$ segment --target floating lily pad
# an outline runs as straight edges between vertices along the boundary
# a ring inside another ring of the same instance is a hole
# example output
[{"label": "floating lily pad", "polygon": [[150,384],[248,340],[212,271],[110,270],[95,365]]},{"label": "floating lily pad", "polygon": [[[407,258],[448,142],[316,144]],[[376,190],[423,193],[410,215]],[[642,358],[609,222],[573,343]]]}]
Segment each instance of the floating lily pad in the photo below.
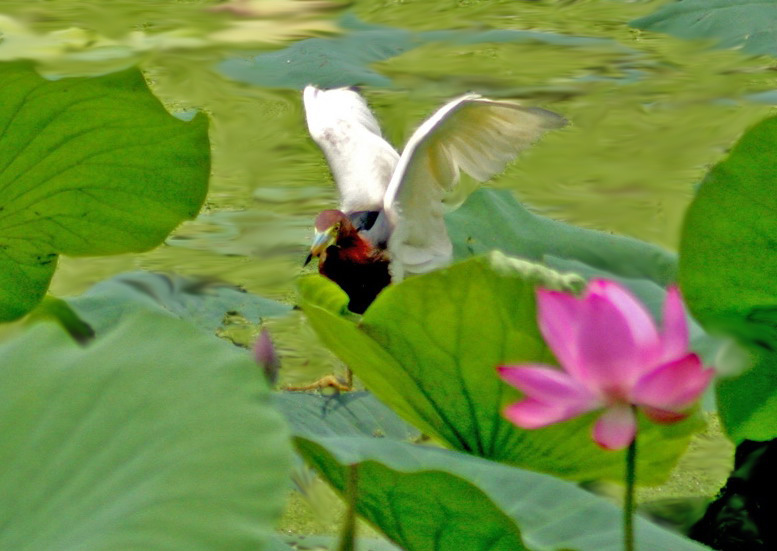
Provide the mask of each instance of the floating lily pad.
[{"label": "floating lily pad", "polygon": [[631,26],[646,30],[662,32],[686,39],[705,39],[715,41],[720,48],[740,47],[746,52],[753,54],[762,54],[777,55],[777,4],[760,0],[684,0],[665,4],[654,13],[630,22]]},{"label": "floating lily pad", "polygon": [[509,191],[483,188],[474,192],[462,206],[446,216],[446,225],[453,244],[455,257],[462,259],[496,250],[531,260],[542,261],[547,256],[583,262],[589,266],[626,278],[650,279],[664,287],[676,279],[676,256],[658,246],[632,238],[578,227],[532,213],[519,203]]},{"label": "floating lily pad", "polygon": [[119,321],[129,312],[148,309],[157,310],[187,321],[208,332],[212,333],[224,325],[226,315],[239,315],[256,325],[264,318],[282,316],[291,311],[291,306],[245,292],[241,289],[225,283],[160,273],[137,271],[117,275],[112,278],[98,283],[81,296],[67,300],[75,311],[95,328],[106,329]]}]

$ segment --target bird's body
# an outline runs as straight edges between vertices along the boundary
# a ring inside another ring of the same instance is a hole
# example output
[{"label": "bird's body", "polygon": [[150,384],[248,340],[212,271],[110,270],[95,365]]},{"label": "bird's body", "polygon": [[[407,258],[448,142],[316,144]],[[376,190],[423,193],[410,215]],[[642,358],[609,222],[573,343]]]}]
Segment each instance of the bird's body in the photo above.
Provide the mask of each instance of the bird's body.
[{"label": "bird's body", "polygon": [[340,224],[334,235],[334,240],[319,253],[319,273],[339,284],[350,298],[348,307],[353,312],[362,314],[383,288],[390,284],[391,278],[389,271],[389,258],[385,248],[377,247],[361,235],[350,219],[340,211],[330,210],[321,212],[315,224],[324,231],[333,224]]},{"label": "bird's body", "polygon": [[326,261],[320,264],[320,273],[338,284],[349,297],[348,309],[354,313],[363,314],[367,308],[382,290],[391,283],[391,277],[389,271],[389,258],[385,252],[375,248],[367,254],[356,257],[351,252],[345,251],[338,246],[330,246]]},{"label": "bird's body", "polygon": [[484,182],[498,172],[523,149],[529,146],[545,131],[565,125],[563,117],[542,109],[524,107],[512,102],[491,100],[472,94],[462,96],[444,105],[414,132],[400,155],[382,138],[379,125],[362,97],[351,89],[321,90],[309,85],[303,95],[308,126],[311,136],[325,154],[340,194],[340,211],[323,211],[316,221],[316,237],[310,251],[312,256],[319,256],[319,271],[340,285],[351,298],[350,310],[363,312],[383,287],[408,275],[425,273],[448,264],[452,258],[452,246],[445,227],[443,198],[458,185],[460,170]]}]

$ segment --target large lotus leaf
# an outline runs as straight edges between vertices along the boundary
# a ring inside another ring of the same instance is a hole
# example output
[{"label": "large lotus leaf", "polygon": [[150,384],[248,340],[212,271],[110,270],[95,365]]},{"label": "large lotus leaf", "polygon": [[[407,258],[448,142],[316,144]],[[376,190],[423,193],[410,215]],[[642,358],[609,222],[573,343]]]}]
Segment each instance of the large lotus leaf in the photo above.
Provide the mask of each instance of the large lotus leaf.
[{"label": "large lotus leaf", "polygon": [[[335,549],[337,538],[330,536],[314,536],[291,534],[276,534],[271,539],[263,551],[323,551]],[[355,551],[403,551],[385,540],[380,540],[372,538],[357,538],[355,544]]]},{"label": "large lotus leaf", "polygon": [[474,192],[461,207],[446,216],[446,223],[453,245],[456,258],[461,259],[496,249],[511,255],[539,261],[548,255],[564,259],[580,261],[588,265],[623,277],[650,279],[663,286],[674,281],[676,276],[676,257],[658,246],[631,238],[578,227],[532,213],[519,203],[508,190],[483,189]]},{"label": "large lotus leaf", "polygon": [[264,318],[284,315],[291,310],[290,306],[265,298],[247,293],[243,290],[225,283],[152,272],[137,271],[120,274],[96,284],[82,295],[68,300],[70,306],[95,329],[104,329],[115,324],[130,311],[146,309],[156,309],[187,321],[211,333],[222,327],[228,314],[237,314],[254,323],[258,323]]},{"label": "large lotus leaf", "polygon": [[291,425],[307,432],[324,435],[365,435],[377,437],[386,437],[402,440],[410,440],[419,437],[418,431],[406,423],[389,408],[367,392],[350,392],[332,396],[327,396],[298,392],[284,392],[275,394],[274,398],[277,408],[284,414]]},{"label": "large lotus leaf", "polygon": [[41,302],[35,307],[26,320],[29,324],[47,320],[57,322],[79,343],[85,344],[95,337],[96,333],[94,327],[81,318],[75,310],[64,300],[49,294],[45,296]]},{"label": "large lotus leaf", "polygon": [[[381,529],[389,539],[408,551],[484,550],[495,551],[528,551],[522,540],[520,529],[507,513],[491,500],[489,496],[465,477],[453,476],[440,469],[441,464],[455,461],[455,457],[440,457],[438,462],[430,453],[444,451],[410,445],[397,449],[396,443],[389,440],[378,441],[359,437],[308,438],[296,438],[298,451],[335,487],[343,493],[348,475],[343,465],[358,465],[358,493],[357,512]],[[398,466],[391,463],[396,453],[404,454],[404,462]],[[334,447],[342,447],[341,453],[330,455]],[[455,453],[466,460],[467,456]]]},{"label": "large lotus leaf", "polygon": [[[358,494],[357,511],[380,529],[393,541],[408,551],[510,550],[555,551],[561,550],[592,551],[614,551],[622,549],[621,521],[622,513],[617,507],[571,484],[549,476],[503,465],[457,452],[385,439],[354,437],[319,436],[305,433],[296,437],[297,448],[339,491],[343,491],[349,465],[358,465]],[[701,551],[708,548],[641,519],[636,518],[637,550]]]},{"label": "large lotus leaf", "polygon": [[180,222],[196,215],[206,195],[209,172],[209,147],[206,117],[198,116],[188,124],[170,115],[150,92],[140,72],[135,69],[96,78],[69,78],[50,82],[42,78],[26,63],[0,63],[0,88],[4,91],[0,108],[0,321],[18,318],[33,308],[43,297],[55,268],[58,255],[99,255],[148,250],[159,244]]},{"label": "large lotus leaf", "polygon": [[41,323],[31,327],[21,336],[0,346],[0,436],[4,444],[0,449],[0,548],[19,551],[44,549],[104,551],[124,550],[175,551],[258,549],[268,537],[284,502],[291,453],[287,431],[281,418],[269,404],[269,393],[261,374],[246,352],[202,333],[185,323],[157,313],[136,313],[85,348],[78,345],[54,323]]},{"label": "large lotus leaf", "polygon": [[777,354],[763,350],[753,350],[752,366],[743,373],[735,377],[723,379],[717,385],[718,406],[723,423],[730,436],[737,442],[747,439],[752,440],[770,440],[777,437]]},{"label": "large lotus leaf", "polygon": [[757,356],[756,372],[742,377],[735,383],[721,383],[718,390],[719,406],[726,429],[738,438],[766,439],[777,437],[777,168],[773,153],[777,148],[777,117],[765,120],[747,132],[725,160],[714,167],[701,185],[684,221],[680,252],[680,283],[689,306],[696,318],[709,330],[732,334]]},{"label": "large lotus leaf", "polygon": [[[623,453],[599,450],[589,437],[594,414],[540,430],[530,431],[517,428],[501,416],[502,407],[518,398],[518,393],[496,376],[495,366],[507,363],[554,363],[553,356],[541,338],[536,322],[534,285],[566,289],[578,288],[581,281],[577,276],[562,276],[541,266],[495,254],[478,257],[426,275],[415,277],[384,290],[359,321],[342,311],[347,298],[336,285],[317,275],[301,280],[304,311],[323,342],[348,365],[377,397],[422,431],[455,449],[572,479],[622,478]],[[694,416],[681,423],[664,427],[642,423],[643,452],[640,457],[640,480],[645,483],[661,482],[684,449],[693,430],[700,425]]]},{"label": "large lotus leaf", "polygon": [[686,39],[705,39],[715,41],[720,47],[727,48],[741,47],[744,51],[753,54],[764,54],[777,55],[777,4],[762,0],[685,0],[666,4],[650,15],[631,21],[630,26],[646,30],[662,32]]}]

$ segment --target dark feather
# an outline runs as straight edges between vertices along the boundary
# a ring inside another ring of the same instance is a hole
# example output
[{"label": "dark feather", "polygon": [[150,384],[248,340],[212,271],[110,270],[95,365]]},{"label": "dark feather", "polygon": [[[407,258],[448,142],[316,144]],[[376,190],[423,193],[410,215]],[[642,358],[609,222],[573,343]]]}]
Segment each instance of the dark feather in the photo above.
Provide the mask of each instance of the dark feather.
[{"label": "dark feather", "polygon": [[389,271],[389,259],[383,250],[375,249],[365,258],[354,258],[350,253],[349,249],[334,245],[327,248],[325,258],[319,263],[319,270],[321,274],[337,283],[348,295],[350,299],[348,309],[355,313],[362,314],[384,288],[390,284],[391,278]]}]

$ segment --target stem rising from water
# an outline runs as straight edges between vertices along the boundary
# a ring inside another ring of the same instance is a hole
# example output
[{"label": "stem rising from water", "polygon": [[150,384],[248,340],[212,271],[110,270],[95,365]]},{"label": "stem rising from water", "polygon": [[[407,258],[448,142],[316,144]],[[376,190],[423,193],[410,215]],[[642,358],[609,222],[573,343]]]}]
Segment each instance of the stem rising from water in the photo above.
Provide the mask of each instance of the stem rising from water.
[{"label": "stem rising from water", "polygon": [[634,521],[635,499],[636,466],[637,444],[637,435],[627,449],[626,460],[625,483],[625,494],[623,510],[624,551],[634,551]]},{"label": "stem rising from water", "polygon": [[345,493],[345,499],[347,508],[340,535],[340,540],[336,551],[355,551],[356,525],[356,504],[358,497],[358,465],[354,464],[347,467],[347,475]]}]

